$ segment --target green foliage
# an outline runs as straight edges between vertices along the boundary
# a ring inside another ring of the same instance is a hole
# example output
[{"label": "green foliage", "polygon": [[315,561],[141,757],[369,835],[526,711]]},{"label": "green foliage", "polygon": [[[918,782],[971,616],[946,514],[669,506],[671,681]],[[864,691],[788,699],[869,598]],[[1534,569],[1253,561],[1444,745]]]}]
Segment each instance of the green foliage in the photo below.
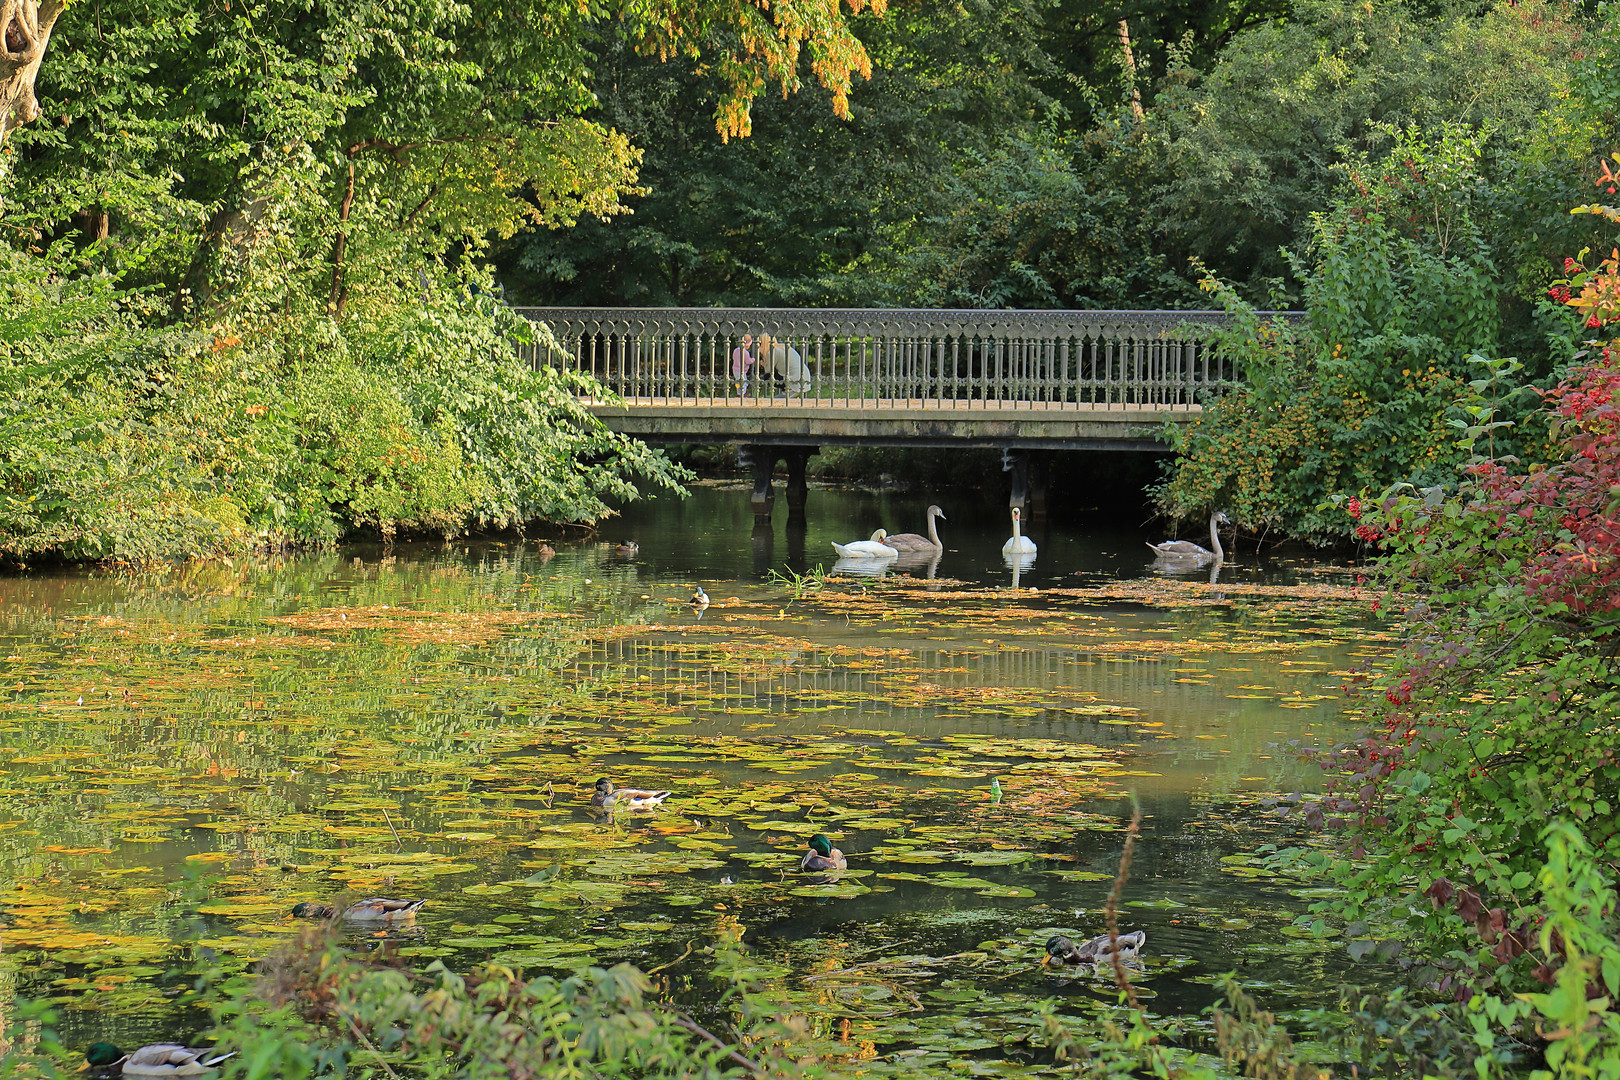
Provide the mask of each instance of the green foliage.
[{"label": "green foliage", "polygon": [[1049,109],[1052,101],[1034,82],[1052,63],[1037,45],[1043,3],[929,0],[853,22],[875,63],[872,78],[854,91],[848,121],[838,119],[818,92],[761,100],[753,107],[753,135],[744,142],[721,142],[705,113],[716,92],[713,73],[693,65],[656,63],[617,38],[603,42],[593,79],[600,104],[589,116],[629,135],[646,152],[638,173],[645,191],[626,200],[634,214],[581,221],[578,228],[530,233],[498,248],[501,275],[513,297],[543,303],[664,305],[877,304],[883,230],[920,213],[945,212],[939,181],[963,152],[987,149]]},{"label": "green foliage", "polygon": [[780,572],[773,568],[768,571],[767,580],[770,584],[787,589],[790,593],[790,602],[798,601],[809,595],[814,595],[823,589],[832,575],[819,564],[816,568],[800,574],[785,566]]},{"label": "green foliage", "polygon": [[638,498],[637,479],[668,488],[689,474],[670,465],[662,453],[612,432],[586,410],[581,399],[607,396],[590,377],[549,368],[535,371],[516,353],[514,345],[546,332],[497,303],[482,298],[474,302],[407,309],[367,330],[366,364],[392,372],[412,412],[424,425],[450,433],[475,482],[465,486],[471,520],[481,527],[510,528],[535,519],[596,521],[612,514],[612,503]]},{"label": "green foliage", "polygon": [[612,513],[610,502],[637,498],[635,479],[671,488],[686,474],[655,452],[611,433],[581,406],[575,392],[598,393],[587,380],[529,368],[516,352],[521,320],[491,302],[445,299],[397,309],[376,321],[282,318],[237,335],[143,326],[139,295],[117,290],[106,277],[49,275],[46,261],[6,253],[0,283],[8,294],[0,366],[0,559],[50,557],[131,561],[224,554],[292,542],[329,542],[360,526],[390,537],[400,531],[454,534],[471,526],[508,528],[536,519],[594,521]]},{"label": "green foliage", "polygon": [[[633,967],[591,968],[563,978],[527,975],[493,964],[460,976],[436,961],[420,973],[358,957],[328,941],[304,934],[268,957],[258,980],[205,988],[204,1001],[213,1017],[212,1041],[235,1054],[218,1066],[220,1077],[242,1080],[305,1080],[316,1076],[396,1077],[404,1073],[430,1080],[486,1080],[516,1078],[680,1077],[695,1080],[743,1075],[789,1077],[799,1074],[788,1039],[796,1030],[748,1004],[747,983],[731,980],[739,1039],[727,1043],[654,993],[650,978]],[[72,1074],[61,1066],[69,1057],[50,1028],[54,1015],[38,1004],[24,1002],[0,1052],[0,1076],[7,1080]],[[732,946],[718,945],[717,975],[722,978]]]},{"label": "green foliage", "polygon": [[536,0],[513,7],[476,0],[413,0],[402,4],[340,3],[158,5],[109,0],[89,12],[69,11],[57,27],[38,89],[49,123],[24,127],[16,137],[16,193],[7,198],[11,226],[59,236],[74,228],[90,240],[104,235],[95,257],[169,290],[179,311],[347,307],[353,301],[388,306],[431,260],[457,257],[525,227],[555,227],[622,212],[621,197],[635,191],[638,154],[623,134],[580,115],[590,105],[593,51],[604,34],[660,59],[679,54],[712,70],[718,102],[711,124],[725,137],[748,133],[752,102],[770,81],[788,92],[801,86],[800,60],[807,60],[834,113],[845,114],[851,81],[870,75],[870,60],[847,20],[870,6],[789,0],[763,8],[716,3],[564,3]]},{"label": "green foliage", "polygon": [[[1438,984],[1445,996],[1432,995],[1433,985],[1381,995],[1347,995],[1338,1015],[1325,1011],[1318,1023],[1351,1022],[1343,1031],[1344,1053],[1365,1075],[1492,1079],[1570,1080],[1620,1075],[1620,1014],[1612,1007],[1620,981],[1620,925],[1616,921],[1612,866],[1599,861],[1581,826],[1557,817],[1537,832],[1526,834],[1526,846],[1539,852],[1539,867],[1520,888],[1539,900],[1535,925],[1502,926],[1502,909],[1479,910],[1476,939],[1519,958],[1521,968],[1535,964],[1533,989],[1514,991],[1484,973],[1494,965],[1470,956],[1471,949],[1453,950],[1436,961],[1454,972]],[[1381,900],[1397,914],[1410,902],[1386,893]],[[1315,905],[1318,912],[1344,909],[1337,900]],[[1419,977],[1433,979],[1435,968],[1418,968]],[[1349,899],[1351,908],[1366,897],[1358,892]]]},{"label": "green foliage", "polygon": [[[215,1039],[243,1052],[223,1065],[223,1076],[252,1080],[295,1080],[322,1075],[334,1066],[366,1077],[406,1070],[419,1077],[464,1080],[500,1077],[717,1077],[738,1074],[738,1062],[751,1062],[732,1046],[710,1037],[676,1010],[653,1000],[649,978],[632,967],[596,968],[565,978],[527,977],[508,968],[489,966],[462,977],[436,961],[420,975],[393,968],[369,966],[338,953],[327,953],[310,984],[295,987],[289,1003],[269,1012],[252,996],[238,995],[221,1009]],[[770,1046],[756,1045],[749,1052],[769,1051]]]},{"label": "green foliage", "polygon": [[0,1080],[54,1080],[65,1073],[58,1065],[69,1056],[60,1042],[54,1029],[58,1014],[45,1002],[24,1000],[17,1002],[7,1018],[6,1028],[0,1034]]},{"label": "green foliage", "polygon": [[139,297],[120,293],[104,275],[71,276],[69,259],[59,250],[39,260],[0,251],[0,504],[0,558],[19,558],[50,550],[80,558],[153,558],[168,555],[197,555],[236,544],[242,524],[241,510],[209,485],[204,466],[184,451],[189,432],[175,430],[171,418],[152,405],[167,395],[166,372],[148,370],[143,353],[149,342],[138,320]]},{"label": "green foliage", "polygon": [[1548,1043],[1543,1052],[1546,1068],[1530,1071],[1531,1080],[1620,1076],[1620,1011],[1613,1006],[1620,991],[1620,943],[1614,916],[1616,896],[1611,877],[1602,872],[1583,830],[1568,820],[1555,820],[1542,831],[1548,857],[1536,876],[1536,887],[1548,911],[1532,946],[1547,965],[1558,965],[1545,990],[1503,998],[1480,995],[1469,1003],[1476,1016],[1475,1029],[1484,1039],[1485,1021],[1503,1031],[1533,1029]]},{"label": "green foliage", "polygon": [[575,400],[598,389],[586,381],[527,369],[511,341],[523,327],[486,302],[462,301],[462,288],[489,282],[477,255],[491,240],[622,212],[640,156],[624,134],[580,115],[590,106],[593,53],[606,35],[630,49],[708,66],[719,102],[709,121],[724,137],[747,133],[751,103],[769,81],[796,90],[803,59],[826,94],[817,106],[843,115],[851,82],[870,73],[869,57],[847,20],[883,3],[788,0],[762,8],[715,3],[489,5],[482,0],[410,0],[405,4],[108,3],[70,10],[58,25],[37,88],[50,122],[26,126],[9,142],[0,176],[0,221],[8,241],[0,271],[10,331],[1,345],[0,558],[60,557],[141,560],[337,538],[358,525],[382,534],[512,526],[539,517],[593,522],[635,495],[636,479],[672,486],[680,474],[660,455],[605,431]]},{"label": "green foliage", "polygon": [[[1337,171],[1357,154],[1380,155],[1390,146],[1392,130],[1459,124],[1490,133],[1484,172],[1491,176],[1538,127],[1544,104],[1566,90],[1569,58],[1581,25],[1554,3],[1497,3],[1477,15],[1456,7],[1434,16],[1390,0],[1354,5],[1309,0],[1294,5],[1289,16],[1239,33],[1198,81],[1160,94],[1153,114],[1154,142],[1163,147],[1163,172],[1153,192],[1153,207],[1187,250],[1243,283],[1251,298],[1263,294],[1267,281],[1291,271],[1279,250],[1299,246]],[[1578,158],[1564,157],[1561,175],[1567,181]]]},{"label": "green foliage", "polygon": [[1237,358],[1246,383],[1210,405],[1196,421],[1175,434],[1178,456],[1157,495],[1161,510],[1175,518],[1197,517],[1219,504],[1243,526],[1329,543],[1348,538],[1355,523],[1323,505],[1337,493],[1374,493],[1400,481],[1426,487],[1448,482],[1477,437],[1487,434],[1496,453],[1535,452],[1538,440],[1511,435],[1506,428],[1536,400],[1512,376],[1514,364],[1485,360],[1495,352],[1501,313],[1490,258],[1475,217],[1482,135],[1449,125],[1430,137],[1391,128],[1392,148],[1380,161],[1354,164],[1331,210],[1316,216],[1308,259],[1299,260],[1306,287],[1308,326],[1260,323],[1248,306],[1211,280],[1206,285],[1236,318],[1216,345]]},{"label": "green foliage", "polygon": [[[1406,646],[1379,686],[1378,727],[1337,755],[1331,796],[1312,813],[1349,826],[1352,859],[1327,863],[1345,891],[1320,907],[1361,927],[1346,934],[1364,938],[1371,926],[1417,947],[1416,981],[1468,1004],[1464,1013],[1412,1007],[1412,1020],[1398,1024],[1399,1037],[1437,1047],[1460,1033],[1470,1037],[1475,1075],[1506,1075],[1502,1043],[1540,1041],[1545,1067],[1529,1075],[1547,1077],[1620,1076],[1620,1018],[1610,1010],[1620,983],[1620,923],[1616,920],[1613,869],[1620,854],[1611,826],[1620,795],[1616,718],[1620,694],[1613,648],[1620,614],[1620,567],[1614,523],[1620,484],[1620,426],[1613,406],[1620,384],[1613,341],[1589,341],[1578,368],[1547,396],[1553,452],[1549,464],[1486,455],[1498,431],[1492,410],[1482,408],[1460,425],[1472,457],[1457,492],[1397,485],[1373,508],[1343,502],[1362,535],[1380,544],[1389,604],[1403,619]],[[1613,258],[1589,272],[1573,259],[1564,299],[1599,329],[1616,321]]]},{"label": "green foliage", "polygon": [[1494,974],[1479,975],[1476,985],[1500,978],[1513,986],[1515,949],[1506,932],[1545,908],[1535,886],[1542,861],[1541,845],[1523,832],[1523,821],[1559,817],[1582,829],[1601,861],[1617,855],[1607,825],[1620,798],[1614,721],[1620,689],[1611,643],[1615,629],[1612,503],[1618,454],[1610,401],[1616,382],[1610,361],[1600,361],[1558,389],[1558,435],[1565,461],[1519,474],[1492,460],[1473,465],[1459,494],[1397,492],[1363,523],[1387,551],[1382,565],[1409,625],[1409,644],[1385,691],[1384,729],[1349,750],[1343,805],[1369,833],[1401,836],[1348,879],[1357,904],[1401,890],[1412,874],[1435,902],[1406,918],[1412,931],[1452,949],[1473,937],[1475,917],[1493,911]]},{"label": "green foliage", "polygon": [[[1082,172],[1090,157],[1076,154],[1064,139],[1046,130],[1008,137],[991,151],[968,154],[943,178],[941,204],[891,229],[873,258],[878,295],[897,305],[945,308],[1063,308],[1187,306],[1197,293],[1153,251],[1154,226],[1146,207],[1132,204],[1129,190],[1104,166]],[[1112,164],[1113,156],[1102,155],[1099,162]]]}]

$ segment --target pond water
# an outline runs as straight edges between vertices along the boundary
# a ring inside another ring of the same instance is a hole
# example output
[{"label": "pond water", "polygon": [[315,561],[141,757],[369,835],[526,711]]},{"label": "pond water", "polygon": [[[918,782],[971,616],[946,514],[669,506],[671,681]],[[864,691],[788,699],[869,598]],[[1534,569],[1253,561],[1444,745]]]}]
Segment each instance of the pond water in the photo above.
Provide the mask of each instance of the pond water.
[{"label": "pond water", "polygon": [[[1220,973],[1235,969],[1273,1005],[1320,1004],[1346,976],[1344,950],[1296,925],[1311,891],[1262,871],[1256,851],[1305,839],[1269,797],[1315,786],[1296,748],[1333,742],[1356,726],[1341,688],[1351,668],[1385,654],[1346,569],[1238,557],[1219,576],[1154,574],[1139,524],[1078,517],[1035,522],[1035,565],[1014,572],[999,556],[1009,525],[994,500],[812,490],[807,525],[755,527],[743,489],[701,485],[688,500],[637,504],[595,538],[551,537],[558,554],[542,559],[535,542],[414,546],[200,567],[143,579],[80,571],[0,579],[0,643],[6,694],[0,706],[0,993],[57,999],[67,1043],[152,1041],[193,1031],[180,1002],[199,969],[239,969],[283,939],[293,903],[349,895],[428,896],[416,925],[362,943],[466,966],[487,958],[545,972],[631,960],[697,1009],[713,994],[707,948],[738,938],[764,993],[809,1016],[822,1052],[893,1071],[970,1062],[973,1073],[1021,1070],[1042,998],[1084,1018],[1114,1001],[1111,976],[1039,966],[1049,933],[1100,934],[1134,796],[1144,816],[1119,920],[1149,937],[1137,984],[1152,1011],[1196,1019]],[[790,581],[834,560],[830,542],[921,528],[928,501],[945,505],[942,560],[904,575]],[[599,818],[588,807],[596,778],[675,791],[660,812]],[[796,873],[807,837],[820,831],[850,856],[850,871],[824,882]],[[714,601],[703,613],[685,604],[698,583]]]}]

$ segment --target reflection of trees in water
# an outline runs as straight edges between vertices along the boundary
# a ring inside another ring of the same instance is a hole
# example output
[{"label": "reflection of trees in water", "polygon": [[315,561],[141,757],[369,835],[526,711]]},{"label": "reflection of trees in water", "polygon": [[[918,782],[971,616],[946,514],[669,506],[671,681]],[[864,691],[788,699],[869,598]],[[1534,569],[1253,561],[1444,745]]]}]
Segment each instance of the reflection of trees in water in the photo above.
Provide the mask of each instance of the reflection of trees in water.
[{"label": "reflection of trees in water", "polygon": [[[531,725],[563,688],[558,672],[577,651],[581,626],[623,621],[613,593],[592,620],[542,617],[508,628],[491,644],[437,643],[386,630],[304,633],[271,620],[324,607],[446,610],[476,621],[480,614],[573,606],[578,578],[534,575],[537,564],[518,557],[396,565],[327,557],[207,567],[158,582],[76,575],[0,580],[0,622],[10,679],[0,725],[9,752],[0,764],[0,852],[9,878],[7,951],[43,947],[60,962],[143,963],[167,955],[177,939],[237,933],[243,923],[176,901],[188,872],[218,878],[226,895],[284,888],[283,867],[323,861],[310,852],[353,851],[392,837],[388,819],[414,841],[443,831],[445,820],[468,815],[465,800],[449,808],[433,801],[439,791],[465,792],[490,755],[535,739]],[[376,805],[338,812],[318,808],[353,792],[369,793]]]}]

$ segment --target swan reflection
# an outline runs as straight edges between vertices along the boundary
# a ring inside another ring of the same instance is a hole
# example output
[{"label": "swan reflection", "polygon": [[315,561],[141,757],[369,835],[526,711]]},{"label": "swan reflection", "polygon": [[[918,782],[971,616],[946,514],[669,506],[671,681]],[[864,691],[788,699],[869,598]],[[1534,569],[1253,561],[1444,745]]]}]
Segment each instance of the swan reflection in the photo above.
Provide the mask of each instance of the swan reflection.
[{"label": "swan reflection", "polygon": [[[1206,567],[1176,560],[1156,559],[1149,564],[1150,569],[1160,574],[1185,580],[1196,580],[1203,576],[1203,572]],[[1223,568],[1232,564],[1221,561],[1215,561],[1207,564],[1207,580],[1210,585],[1218,584],[1220,574]]]},{"label": "swan reflection", "polygon": [[1033,569],[1036,561],[1036,556],[1034,552],[1015,553],[1003,551],[1003,562],[1012,572],[1011,588],[1016,589],[1020,588],[1021,575],[1023,571]]},{"label": "swan reflection", "polygon": [[851,558],[846,557],[837,559],[832,568],[834,573],[875,578],[885,577],[897,564],[898,559]]},{"label": "swan reflection", "polygon": [[936,550],[903,551],[891,565],[898,571],[902,571],[912,576],[930,580],[934,579],[942,556],[942,551]]}]

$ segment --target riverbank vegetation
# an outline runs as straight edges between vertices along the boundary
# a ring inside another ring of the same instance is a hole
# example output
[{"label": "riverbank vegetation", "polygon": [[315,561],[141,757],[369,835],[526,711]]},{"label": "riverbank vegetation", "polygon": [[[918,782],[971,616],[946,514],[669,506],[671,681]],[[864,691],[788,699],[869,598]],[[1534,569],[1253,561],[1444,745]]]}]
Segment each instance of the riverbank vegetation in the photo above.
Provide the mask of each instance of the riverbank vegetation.
[{"label": "riverbank vegetation", "polygon": [[[1369,952],[1387,945],[1412,949],[1415,983],[1460,1003],[1441,1030],[1455,1040],[1454,1066],[1491,1049],[1487,1036],[1524,1041],[1542,1050],[1550,1076],[1608,1075],[1620,1066],[1620,1016],[1611,1008],[1620,990],[1620,925],[1615,908],[1616,812],[1620,805],[1620,676],[1615,662],[1620,606],[1620,345],[1620,253],[1576,264],[1559,288],[1598,335],[1578,351],[1573,369],[1545,394],[1546,410],[1518,423],[1548,428],[1549,452],[1528,461],[1500,453],[1480,425],[1469,432],[1472,455],[1458,488],[1397,486],[1376,501],[1339,500],[1336,505],[1383,554],[1380,563],[1405,646],[1393,666],[1366,688],[1379,724],[1336,756],[1336,790],[1312,812],[1349,830],[1351,860],[1330,864],[1346,893],[1324,908],[1349,921],[1345,933]],[[1581,208],[1620,223],[1620,206]]]}]

